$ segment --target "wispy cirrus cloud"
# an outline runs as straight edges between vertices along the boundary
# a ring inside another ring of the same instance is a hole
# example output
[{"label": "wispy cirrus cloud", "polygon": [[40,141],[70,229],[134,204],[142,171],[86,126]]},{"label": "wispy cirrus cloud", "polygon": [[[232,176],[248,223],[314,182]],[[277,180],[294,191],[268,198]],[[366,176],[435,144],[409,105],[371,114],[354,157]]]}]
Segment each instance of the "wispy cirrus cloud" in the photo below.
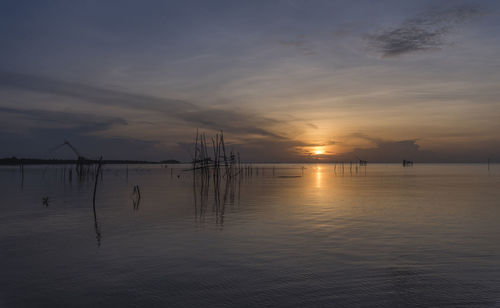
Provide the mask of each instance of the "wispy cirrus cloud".
[{"label": "wispy cirrus cloud", "polygon": [[36,126],[34,123],[38,124],[38,126],[49,126],[55,128],[77,128],[83,131],[94,132],[107,129],[114,125],[126,125],[129,123],[122,118],[118,117],[103,116],[62,111],[53,111],[33,109],[14,108],[4,107],[0,107],[0,120],[7,122],[7,118],[14,118],[17,122],[21,119],[26,123]]},{"label": "wispy cirrus cloud", "polygon": [[[9,89],[54,95],[61,97],[75,98],[80,102],[87,102],[98,105],[119,107],[124,109],[135,110],[143,112],[150,112],[183,122],[187,125],[202,128],[216,130],[225,130],[240,135],[257,135],[277,139],[287,139],[271,129],[272,125],[283,123],[278,119],[270,118],[257,114],[235,109],[213,108],[203,106],[186,101],[131,93],[53,79],[45,77],[18,73],[0,71],[0,89]],[[17,113],[29,114],[33,117],[33,112],[25,109],[17,110]],[[52,117],[59,115],[60,120],[67,119],[65,115],[57,113],[51,113]],[[8,110],[0,108],[0,113],[8,111],[12,113],[14,109]],[[37,111],[37,116],[46,115],[43,111]]]},{"label": "wispy cirrus cloud", "polygon": [[286,47],[293,48],[299,52],[305,55],[310,55],[315,54],[315,52],[312,47],[311,43],[307,40],[305,35],[298,35],[296,38],[279,40],[278,42],[281,46]]},{"label": "wispy cirrus cloud", "polygon": [[446,36],[452,32],[454,28],[476,16],[480,15],[481,11],[478,6],[469,5],[442,9],[434,9],[421,13],[414,17],[406,20],[398,26],[376,33],[367,36],[370,46],[379,52],[385,57],[393,57],[414,52],[437,49],[447,43]]}]

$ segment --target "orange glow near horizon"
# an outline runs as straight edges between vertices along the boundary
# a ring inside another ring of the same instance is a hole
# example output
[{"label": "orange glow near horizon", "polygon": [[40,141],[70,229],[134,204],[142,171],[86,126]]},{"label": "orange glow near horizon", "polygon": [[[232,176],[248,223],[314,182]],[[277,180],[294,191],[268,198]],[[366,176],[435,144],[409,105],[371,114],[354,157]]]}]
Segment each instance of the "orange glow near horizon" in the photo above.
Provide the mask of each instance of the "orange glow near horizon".
[{"label": "orange glow near horizon", "polygon": [[316,147],[315,149],[314,147],[313,154],[316,155],[321,155],[325,153],[324,149],[322,148],[324,147]]}]

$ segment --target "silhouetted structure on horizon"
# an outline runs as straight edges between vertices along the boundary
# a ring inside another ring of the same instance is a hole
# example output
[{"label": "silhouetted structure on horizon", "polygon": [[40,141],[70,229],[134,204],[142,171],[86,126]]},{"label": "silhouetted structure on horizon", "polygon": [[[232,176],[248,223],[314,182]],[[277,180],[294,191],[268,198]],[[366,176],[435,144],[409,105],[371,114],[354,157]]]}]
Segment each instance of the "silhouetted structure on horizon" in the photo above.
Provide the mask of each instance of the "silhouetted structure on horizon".
[{"label": "silhouetted structure on horizon", "polygon": [[413,166],[413,161],[407,160],[403,160],[403,167],[406,167]]}]

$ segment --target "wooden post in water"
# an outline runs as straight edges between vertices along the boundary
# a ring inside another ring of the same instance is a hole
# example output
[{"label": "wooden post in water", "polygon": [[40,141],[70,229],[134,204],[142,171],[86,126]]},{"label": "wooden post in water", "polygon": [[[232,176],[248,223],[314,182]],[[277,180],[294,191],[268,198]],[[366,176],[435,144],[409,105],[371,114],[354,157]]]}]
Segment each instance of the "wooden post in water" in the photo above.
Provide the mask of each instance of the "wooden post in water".
[{"label": "wooden post in water", "polygon": [[96,194],[97,184],[99,179],[99,175],[101,171],[102,161],[102,156],[101,156],[98,162],[98,165],[96,173],[94,186],[93,197],[93,202],[94,212],[95,210],[95,202]]},{"label": "wooden post in water", "polygon": [[22,158],[20,161],[21,180],[21,189],[23,189],[24,183],[24,164]]}]

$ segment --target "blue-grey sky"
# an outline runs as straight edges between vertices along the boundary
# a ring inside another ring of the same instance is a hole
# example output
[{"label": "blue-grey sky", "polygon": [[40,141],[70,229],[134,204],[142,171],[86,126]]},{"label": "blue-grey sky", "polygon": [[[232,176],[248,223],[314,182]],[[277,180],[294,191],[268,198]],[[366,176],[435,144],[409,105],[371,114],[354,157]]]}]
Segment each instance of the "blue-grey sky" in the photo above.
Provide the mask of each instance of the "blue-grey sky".
[{"label": "blue-grey sky", "polygon": [[110,159],[170,159],[189,160],[196,128],[210,134],[222,128],[231,146],[240,151],[246,161],[298,161],[314,159],[351,159],[356,156],[373,161],[398,161],[406,158],[418,161],[484,161],[488,158],[500,159],[500,1],[488,1],[367,1],[184,1],[0,1],[0,145],[0,156],[43,157],[67,157],[72,154],[63,150],[50,152],[54,146],[68,139],[89,157],[100,155]]}]

